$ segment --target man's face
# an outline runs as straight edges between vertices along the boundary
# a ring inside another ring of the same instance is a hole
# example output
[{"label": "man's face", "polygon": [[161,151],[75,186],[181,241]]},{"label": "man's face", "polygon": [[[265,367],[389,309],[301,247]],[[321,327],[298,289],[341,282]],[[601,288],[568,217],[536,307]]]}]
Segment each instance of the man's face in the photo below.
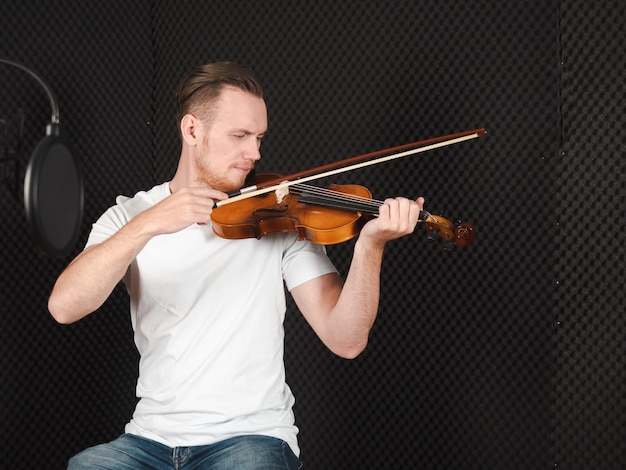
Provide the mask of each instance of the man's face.
[{"label": "man's face", "polygon": [[260,159],[260,149],[261,141],[267,129],[267,110],[264,100],[252,94],[233,87],[224,87],[213,111],[213,119],[209,122],[202,125],[202,142],[195,156],[195,163],[199,182],[227,193],[242,188],[247,175],[254,167],[255,162]]}]

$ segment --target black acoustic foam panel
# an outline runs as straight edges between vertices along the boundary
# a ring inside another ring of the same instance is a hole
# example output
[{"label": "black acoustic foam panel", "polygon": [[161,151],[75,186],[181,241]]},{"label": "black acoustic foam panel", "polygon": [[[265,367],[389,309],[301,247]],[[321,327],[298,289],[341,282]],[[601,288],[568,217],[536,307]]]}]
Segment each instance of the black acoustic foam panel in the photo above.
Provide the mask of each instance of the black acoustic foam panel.
[{"label": "black acoustic foam panel", "polygon": [[591,4],[567,1],[562,4],[561,27],[563,48],[561,55],[563,130],[563,144],[559,157],[557,198],[559,203],[558,236],[554,292],[555,327],[554,422],[555,462],[559,468],[623,468],[626,464],[626,410],[625,393],[626,350],[623,345],[626,329],[625,219],[626,183],[626,131],[625,44],[626,6],[623,2],[611,1]]},{"label": "black acoustic foam panel", "polygon": [[[425,195],[429,211],[474,222],[479,236],[473,248],[448,250],[419,231],[388,246],[383,269],[381,311],[365,353],[352,362],[336,358],[324,348],[290,302],[287,319],[286,358],[288,380],[296,395],[296,413],[305,468],[422,468],[435,469],[624,468],[624,225],[624,7],[618,0],[592,3],[579,0],[524,3],[510,1],[446,2],[253,2],[152,1],[73,5],[57,2],[44,6],[14,1],[2,6],[0,24],[1,53],[33,65],[46,77],[59,97],[63,121],[83,160],[86,178],[86,210],[82,244],[94,219],[120,194],[130,194],[172,177],[179,149],[173,114],[173,95],[178,81],[194,64],[230,58],[254,68],[266,82],[270,127],[259,169],[289,173],[339,159],[412,141],[479,127],[489,130],[484,138],[321,181],[364,184],[378,197]],[[127,296],[121,287],[95,315],[71,327],[55,325],[44,308],[48,292],[67,260],[51,261],[37,253],[28,239],[22,208],[5,183],[0,190],[3,219],[0,300],[2,307],[2,460],[11,468],[63,468],[67,458],[82,448],[120,434],[133,409],[137,361],[128,318]],[[23,154],[27,156],[43,131],[50,110],[40,91],[16,72],[0,68],[0,117],[14,117],[21,106],[27,114]],[[342,274],[349,269],[351,242],[328,248]]]}]

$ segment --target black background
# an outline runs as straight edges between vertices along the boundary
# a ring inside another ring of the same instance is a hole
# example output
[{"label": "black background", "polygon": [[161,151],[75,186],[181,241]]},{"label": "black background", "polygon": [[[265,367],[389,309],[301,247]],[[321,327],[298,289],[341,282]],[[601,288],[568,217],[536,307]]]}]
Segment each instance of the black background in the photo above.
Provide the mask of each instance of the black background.
[{"label": "black background", "polygon": [[[354,361],[339,360],[326,350],[290,303],[287,320],[286,359],[288,380],[295,393],[303,463],[307,469],[369,468],[480,469],[614,469],[626,467],[624,256],[625,48],[626,7],[622,1],[370,1],[113,1],[103,2],[8,0],[0,5],[0,56],[30,66],[46,79],[58,97],[62,121],[85,173],[85,220],[73,257],[83,246],[91,223],[121,194],[129,195],[172,177],[179,151],[173,112],[173,93],[178,81],[193,65],[230,58],[252,68],[265,80],[270,124],[259,169],[289,173],[354,155],[450,133],[486,127],[487,137],[342,175],[329,182],[364,184],[378,197],[425,195],[430,212],[473,222],[479,237],[472,248],[447,250],[420,231],[388,245],[383,272],[381,309],[368,349]],[[23,72],[0,64],[0,157],[21,160],[1,162],[0,327],[0,449],[3,468],[61,469],[72,453],[119,435],[134,409],[137,360],[128,313],[128,298],[122,288],[95,314],[69,327],[55,324],[45,306],[55,278],[72,258],[52,259],[38,252],[28,233],[19,184],[27,158],[43,135],[51,112],[43,90]],[[340,271],[348,270],[352,242],[328,248]],[[24,115],[24,133],[19,139],[19,116]]]}]

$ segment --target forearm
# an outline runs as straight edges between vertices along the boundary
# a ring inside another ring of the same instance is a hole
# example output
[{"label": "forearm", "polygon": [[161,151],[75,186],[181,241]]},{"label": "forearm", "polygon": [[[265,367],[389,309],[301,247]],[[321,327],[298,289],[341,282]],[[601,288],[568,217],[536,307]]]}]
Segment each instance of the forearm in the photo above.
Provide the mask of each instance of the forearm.
[{"label": "forearm", "polygon": [[342,357],[353,358],[360,354],[367,345],[370,332],[377,315],[380,296],[380,278],[384,244],[373,244],[359,239],[355,245],[352,262],[342,290],[335,306],[330,313],[329,317],[331,324],[329,330],[332,334],[332,349]]},{"label": "forearm", "polygon": [[384,247],[387,242],[412,233],[419,218],[419,213],[423,206],[423,197],[413,201],[403,198],[389,199],[379,208],[379,217],[367,223],[362,230],[356,243],[353,258],[347,278],[336,303],[328,317],[329,328],[325,331],[326,337],[331,339],[325,343],[336,353],[345,357],[355,357],[363,351],[367,345],[370,331],[376,318],[380,297],[380,279]]},{"label": "forearm", "polygon": [[88,248],[75,258],[58,278],[48,301],[48,308],[55,319],[61,323],[72,323],[93,312],[102,305],[125,274],[130,264],[151,237],[143,231],[141,225],[132,220],[106,241]]}]

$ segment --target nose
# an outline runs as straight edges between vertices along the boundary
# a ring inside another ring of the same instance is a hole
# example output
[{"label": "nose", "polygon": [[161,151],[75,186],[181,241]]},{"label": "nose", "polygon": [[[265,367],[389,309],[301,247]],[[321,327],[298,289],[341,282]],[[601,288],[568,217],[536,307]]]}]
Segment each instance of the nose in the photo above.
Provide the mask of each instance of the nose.
[{"label": "nose", "polygon": [[249,147],[246,152],[246,156],[249,160],[256,161],[260,160],[261,156],[260,149],[260,142],[256,139],[254,139],[253,143],[250,144]]}]

